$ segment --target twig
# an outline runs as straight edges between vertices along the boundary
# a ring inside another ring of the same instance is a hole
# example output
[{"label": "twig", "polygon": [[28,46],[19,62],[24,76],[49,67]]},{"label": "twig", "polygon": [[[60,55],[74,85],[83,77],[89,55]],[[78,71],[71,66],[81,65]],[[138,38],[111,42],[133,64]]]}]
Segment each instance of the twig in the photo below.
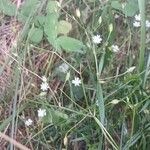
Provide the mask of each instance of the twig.
[{"label": "twig", "polygon": [[22,150],[31,150],[20,143],[6,135],[0,132],[0,137],[3,138],[7,141],[11,143],[15,146]]}]

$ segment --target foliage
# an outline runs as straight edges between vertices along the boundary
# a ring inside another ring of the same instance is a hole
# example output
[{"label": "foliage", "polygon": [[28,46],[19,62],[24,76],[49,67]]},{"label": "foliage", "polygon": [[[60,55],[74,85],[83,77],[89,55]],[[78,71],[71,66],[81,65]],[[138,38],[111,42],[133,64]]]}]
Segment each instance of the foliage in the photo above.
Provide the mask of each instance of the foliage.
[{"label": "foliage", "polygon": [[[144,26],[145,20],[142,18],[142,28],[135,28],[133,24],[135,18],[133,17],[139,13],[140,10],[142,16],[150,17],[142,2],[138,3],[137,0],[125,0],[126,1],[110,0],[111,1],[87,0],[88,1],[70,0],[56,1],[56,0],[25,0],[18,9],[15,1],[0,0],[1,27],[8,24],[8,21],[13,34],[17,37],[10,40],[10,36],[2,37],[0,40],[1,43],[6,43],[8,49],[11,49],[7,52],[8,57],[5,61],[1,58],[1,54],[4,50],[0,48],[0,73],[3,74],[4,71],[10,72],[11,75],[10,87],[7,93],[10,93],[0,100],[0,131],[7,133],[8,128],[10,132],[9,136],[14,139],[14,134],[18,141],[30,149],[82,149],[96,150],[101,150],[101,149],[123,149],[123,150],[132,149],[149,149],[149,105],[150,89],[149,89],[149,62],[150,62],[150,57],[146,58],[144,49],[147,48],[149,43],[149,30]],[[137,57],[140,54],[138,50],[140,47],[142,49],[142,66],[139,72],[137,61],[140,62]],[[46,111],[46,115],[40,118],[37,111],[42,108]],[[5,142],[5,148],[13,149],[13,144]],[[31,125],[27,126],[25,122],[29,118],[33,121]],[[12,23],[15,20],[15,23],[20,27],[16,29]],[[42,84],[46,83],[46,90],[42,90]],[[79,83],[74,84],[75,77]],[[117,51],[113,50],[113,47],[118,47]],[[1,42],[1,39],[6,39],[7,41]],[[96,37],[96,42],[94,42],[93,37]],[[13,32],[18,29],[17,34]]]},{"label": "foliage", "polygon": [[111,2],[111,6],[116,9],[119,10],[124,14],[126,15],[124,16],[130,16],[131,17],[135,15],[137,13],[138,9],[138,5],[137,0],[127,0],[127,3],[122,3],[116,0]]}]

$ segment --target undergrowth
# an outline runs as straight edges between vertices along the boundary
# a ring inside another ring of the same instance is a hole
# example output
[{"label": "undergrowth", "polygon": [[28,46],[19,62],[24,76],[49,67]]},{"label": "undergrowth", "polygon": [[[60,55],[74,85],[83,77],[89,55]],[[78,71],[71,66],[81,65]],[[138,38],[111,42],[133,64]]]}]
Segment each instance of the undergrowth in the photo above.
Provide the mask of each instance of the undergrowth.
[{"label": "undergrowth", "polygon": [[28,149],[37,150],[60,149],[75,150],[99,150],[103,149],[128,150],[148,150],[150,147],[150,121],[149,112],[150,97],[149,76],[150,56],[149,58],[150,42],[150,2],[145,0],[127,0],[123,1],[115,0],[61,0],[57,1],[53,0],[0,0],[0,104],[0,145],[1,149],[8,149],[12,150],[16,148],[24,150]]}]

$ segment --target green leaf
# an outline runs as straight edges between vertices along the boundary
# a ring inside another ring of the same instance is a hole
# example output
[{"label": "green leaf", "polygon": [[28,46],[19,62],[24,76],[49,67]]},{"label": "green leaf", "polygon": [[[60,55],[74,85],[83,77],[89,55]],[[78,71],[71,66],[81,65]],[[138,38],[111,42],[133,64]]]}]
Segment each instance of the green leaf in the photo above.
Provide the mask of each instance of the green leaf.
[{"label": "green leaf", "polygon": [[48,42],[57,50],[59,51],[60,48],[58,44],[57,43],[57,33],[58,19],[59,16],[58,13],[51,13],[47,14],[47,15],[45,19],[44,30],[44,31],[47,37]]},{"label": "green leaf", "polygon": [[56,1],[49,1],[47,5],[46,11],[48,12],[46,13],[53,13],[58,12],[58,7],[59,9],[58,4],[58,2]]},{"label": "green leaf", "polygon": [[51,37],[47,37],[48,42],[55,48],[55,50],[60,52],[61,49],[57,42],[57,39],[52,39]]},{"label": "green leaf", "polygon": [[122,6],[120,2],[116,0],[117,1],[113,1],[112,0],[111,5],[114,9],[122,10]]},{"label": "green leaf", "polygon": [[64,20],[60,20],[62,21],[59,21],[58,26],[58,33],[66,34],[69,33],[72,28],[72,27],[71,23],[68,22]]},{"label": "green leaf", "polygon": [[64,36],[60,36],[57,40],[57,42],[62,48],[68,52],[81,52],[82,48],[84,48],[85,47],[81,41],[80,43],[80,41],[70,37]]},{"label": "green leaf", "polygon": [[12,3],[8,0],[0,0],[0,12],[4,13],[6,15],[11,16],[15,16],[17,8],[15,4]]},{"label": "green leaf", "polygon": [[40,43],[43,37],[43,30],[42,29],[33,27],[31,30],[29,40],[30,38],[30,41],[37,44]]},{"label": "green leaf", "polygon": [[126,16],[130,16],[131,17],[135,15],[138,10],[138,2],[135,0],[131,0],[127,2],[127,5],[126,3],[124,10],[123,8],[123,12]]},{"label": "green leaf", "polygon": [[42,27],[45,23],[46,17],[41,15],[42,16],[36,16],[36,20]]},{"label": "green leaf", "polygon": [[[137,0],[129,0],[125,3],[121,3],[118,1],[116,0],[111,2],[111,6],[115,9],[122,11],[123,14],[125,14],[125,16],[130,16],[131,17],[135,15],[138,10],[138,4]],[[123,5],[124,4],[124,8],[122,7]]]},{"label": "green leaf", "polygon": [[48,123],[59,124],[60,125],[62,121],[64,125],[64,120],[65,122],[69,120],[69,119],[68,115],[64,112],[58,110],[50,109],[51,108],[47,109],[48,113],[47,112],[47,116],[44,117],[42,121],[44,122],[42,123]]},{"label": "green leaf", "polygon": [[21,8],[21,10],[18,16],[18,18],[20,21],[25,22],[29,16],[31,14],[36,10],[34,9],[38,3],[40,1],[38,0],[26,0],[24,4]]},{"label": "green leaf", "polygon": [[45,21],[46,19],[44,26],[44,31],[47,36],[47,38],[50,44],[54,45],[53,46],[57,45],[54,43],[56,43],[57,33],[58,17],[58,14],[56,13],[49,13],[51,14],[47,14],[46,18]]}]

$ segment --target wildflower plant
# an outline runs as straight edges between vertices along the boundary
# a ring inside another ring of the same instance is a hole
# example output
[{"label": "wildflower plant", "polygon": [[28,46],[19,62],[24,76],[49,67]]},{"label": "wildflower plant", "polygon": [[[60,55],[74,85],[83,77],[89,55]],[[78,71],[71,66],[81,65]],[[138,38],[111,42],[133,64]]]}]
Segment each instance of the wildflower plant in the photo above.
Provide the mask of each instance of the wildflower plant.
[{"label": "wildflower plant", "polygon": [[[150,93],[149,88],[149,58],[144,51],[139,52],[139,50],[148,49],[150,23],[148,18],[150,17],[144,5],[141,1],[133,0],[119,1],[115,0],[111,1],[99,1],[95,0],[79,1],[33,0],[20,1],[10,0],[0,0],[0,7],[1,20],[0,29],[0,33],[5,35],[9,32],[8,28],[2,29],[5,25],[9,25],[11,30],[15,31],[14,24],[17,26],[18,34],[14,33],[13,38],[7,36],[0,39],[0,43],[5,45],[0,47],[0,82],[2,78],[1,74],[5,71],[6,75],[11,74],[11,80],[10,91],[7,96],[3,97],[0,104],[0,132],[8,133],[11,139],[16,139],[19,143],[23,143],[29,149],[89,149],[93,150],[102,149],[136,149],[142,149],[148,147],[148,137],[149,115],[148,102]],[[9,147],[14,150],[14,143],[9,143],[5,142],[3,148]],[[8,56],[6,60],[1,59],[1,52]],[[138,56],[141,55],[140,70],[138,64]],[[14,37],[15,46],[10,44]],[[26,117],[21,121],[22,114]],[[143,19],[144,14],[146,19]],[[10,51],[5,51],[10,48]],[[7,81],[1,83],[6,83]]]}]

